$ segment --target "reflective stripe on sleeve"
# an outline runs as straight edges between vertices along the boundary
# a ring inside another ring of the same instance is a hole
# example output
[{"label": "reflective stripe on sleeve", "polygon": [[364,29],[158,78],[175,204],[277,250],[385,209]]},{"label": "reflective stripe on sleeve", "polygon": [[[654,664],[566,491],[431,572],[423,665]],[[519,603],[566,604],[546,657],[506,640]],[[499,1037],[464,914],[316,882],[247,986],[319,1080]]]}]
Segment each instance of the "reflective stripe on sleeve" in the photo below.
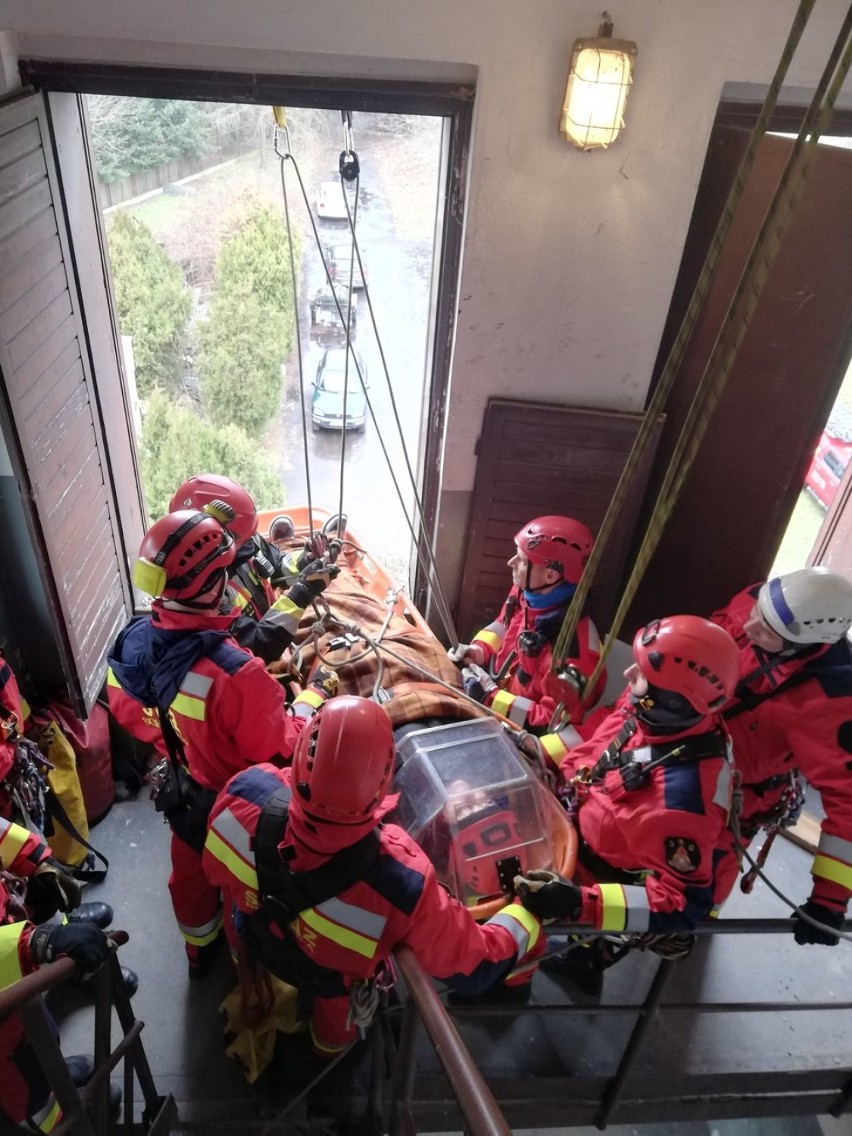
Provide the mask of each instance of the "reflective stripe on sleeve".
[{"label": "reflective stripe on sleeve", "polygon": [[600,930],[618,932],[626,931],[637,932],[647,931],[649,926],[650,912],[646,888],[612,883],[597,884],[601,899],[601,917]]},{"label": "reflective stripe on sleeve", "polygon": [[542,735],[539,739],[539,741],[545,754],[551,763],[558,769],[568,750],[562,739],[562,730],[558,733],[550,733]]},{"label": "reflective stripe on sleeve", "polygon": [[387,918],[375,912],[344,902],[335,897],[318,905],[316,909],[340,925],[360,933],[372,939],[379,940],[387,923]]},{"label": "reflective stripe on sleeve", "polygon": [[852,892],[852,866],[843,863],[830,857],[818,853],[814,858],[811,868],[811,873],[813,877],[824,879],[837,884]]},{"label": "reflective stripe on sleeve", "polygon": [[292,705],[291,709],[293,716],[302,719],[309,719],[323,703],[326,699],[322,694],[310,689],[305,689],[297,696]]},{"label": "reflective stripe on sleeve", "polygon": [[22,921],[0,927],[0,989],[4,989],[25,976],[20,959],[20,940],[27,927],[26,923]]},{"label": "reflective stripe on sleeve", "polygon": [[20,855],[26,843],[32,838],[32,834],[26,829],[19,825],[0,817],[0,864],[8,870],[11,870],[15,862]]},{"label": "reflective stripe on sleeve", "polygon": [[505,627],[501,623],[497,622],[492,624],[477,633],[472,642],[474,644],[481,643],[496,653],[500,648],[505,631]]},{"label": "reflective stripe on sleeve", "polygon": [[530,700],[521,696],[517,696],[503,690],[498,690],[491,703],[492,709],[501,714],[517,725],[521,726],[525,723],[528,711],[532,704]]},{"label": "reflective stripe on sleeve", "polygon": [[512,903],[490,918],[487,925],[495,925],[504,927],[512,936],[517,948],[517,954],[519,958],[524,955],[536,945],[540,934],[540,924],[534,915],[520,904]]},{"label": "reflective stripe on sleeve", "polygon": [[273,622],[277,626],[282,628],[293,635],[298,631],[299,623],[305,609],[300,607],[285,595],[279,598],[269,609],[264,618],[267,621]]}]

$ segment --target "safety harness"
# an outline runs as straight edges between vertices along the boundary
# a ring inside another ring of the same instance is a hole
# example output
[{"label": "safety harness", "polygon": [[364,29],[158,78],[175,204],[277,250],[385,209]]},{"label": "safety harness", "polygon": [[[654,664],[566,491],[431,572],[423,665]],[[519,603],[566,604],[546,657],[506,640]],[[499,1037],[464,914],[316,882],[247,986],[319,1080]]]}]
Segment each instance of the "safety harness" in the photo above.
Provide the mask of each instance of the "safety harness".
[{"label": "safety harness", "polygon": [[258,911],[247,920],[249,936],[259,951],[261,959],[271,972],[283,980],[300,987],[313,985],[338,977],[337,972],[318,964],[300,949],[288,927],[302,911],[317,906],[345,891],[367,875],[378,859],[381,841],[375,828],[354,844],[338,852],[319,868],[294,873],[288,866],[280,846],[286,834],[291,790],[283,785],[271,795],[262,808],[253,841],[260,905]]},{"label": "safety harness", "polygon": [[619,733],[611,742],[592,769],[585,772],[582,780],[590,784],[603,780],[605,774],[613,770],[620,770],[624,788],[631,791],[643,788],[648,784],[650,772],[656,768],[673,763],[697,762],[709,758],[725,756],[727,752],[726,736],[720,731],[686,737],[672,747],[660,745],[650,745],[624,752],[624,747],[637,731],[637,721],[628,717]]}]

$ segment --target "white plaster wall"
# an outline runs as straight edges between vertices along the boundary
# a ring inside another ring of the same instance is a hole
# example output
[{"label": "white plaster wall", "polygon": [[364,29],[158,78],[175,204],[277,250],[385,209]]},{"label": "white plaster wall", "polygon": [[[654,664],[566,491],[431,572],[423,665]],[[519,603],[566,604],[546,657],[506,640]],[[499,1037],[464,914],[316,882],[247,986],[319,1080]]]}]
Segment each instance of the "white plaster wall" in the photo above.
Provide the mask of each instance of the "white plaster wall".
[{"label": "white plaster wall", "polygon": [[[443,491],[465,495],[472,487],[475,465],[473,448],[488,397],[499,394],[626,410],[642,408],[674,282],[718,98],[725,82],[765,86],[772,76],[798,4],[795,0],[639,0],[610,7],[618,37],[636,40],[639,52],[625,135],[610,151],[583,155],[560,141],[556,126],[573,39],[597,33],[601,6],[575,0],[147,0],[0,0],[0,27],[16,31],[22,55],[330,74],[477,79],[477,95]],[[818,0],[816,14],[789,74],[790,86],[812,88],[847,7],[845,0]]]}]

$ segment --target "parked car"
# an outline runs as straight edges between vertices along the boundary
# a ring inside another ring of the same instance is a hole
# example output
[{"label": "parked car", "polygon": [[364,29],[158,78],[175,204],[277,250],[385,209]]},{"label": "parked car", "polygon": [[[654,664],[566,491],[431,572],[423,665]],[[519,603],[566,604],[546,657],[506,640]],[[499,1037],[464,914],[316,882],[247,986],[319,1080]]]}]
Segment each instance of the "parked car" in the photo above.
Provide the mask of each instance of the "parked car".
[{"label": "parked car", "polygon": [[[331,279],[336,283],[348,286],[350,278],[350,271],[353,250],[351,241],[325,247],[325,257]],[[352,283],[353,290],[363,289],[368,281],[369,275],[364,250],[360,249],[363,274],[356,255],[354,261]]]},{"label": "parked car", "polygon": [[310,304],[311,326],[311,337],[328,336],[338,336],[345,339],[345,330],[344,321],[349,317],[350,334],[354,336],[357,323],[357,295],[353,290],[351,297],[347,286],[342,283],[335,283],[333,292],[327,285],[318,289]]},{"label": "parked car", "polygon": [[339,181],[333,180],[322,181],[317,190],[316,199],[316,207],[317,217],[322,220],[346,221],[348,217],[344,191]]},{"label": "parked car", "polygon": [[364,428],[367,414],[367,404],[365,389],[369,387],[366,367],[361,356],[351,344],[347,377],[346,370],[346,348],[341,347],[329,348],[324,351],[317,368],[311,406],[312,425],[315,432],[322,428],[342,430],[344,421],[344,392],[346,403],[346,430],[359,430]]},{"label": "parked car", "polygon": [[819,504],[828,509],[832,503],[852,454],[852,412],[844,407],[835,407],[817,446],[805,480],[805,487],[816,499]]}]

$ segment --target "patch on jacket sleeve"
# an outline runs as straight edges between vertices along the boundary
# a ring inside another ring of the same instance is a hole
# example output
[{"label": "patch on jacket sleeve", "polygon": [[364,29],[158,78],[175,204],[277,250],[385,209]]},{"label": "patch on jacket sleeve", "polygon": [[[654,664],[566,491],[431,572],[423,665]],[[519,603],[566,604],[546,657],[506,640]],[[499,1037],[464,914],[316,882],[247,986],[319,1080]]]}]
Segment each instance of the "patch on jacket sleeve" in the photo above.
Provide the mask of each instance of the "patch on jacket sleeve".
[{"label": "patch on jacket sleeve", "polygon": [[701,859],[700,850],[695,842],[687,837],[666,837],[664,841],[665,860],[668,866],[680,874],[690,874],[697,870],[700,865]]}]

